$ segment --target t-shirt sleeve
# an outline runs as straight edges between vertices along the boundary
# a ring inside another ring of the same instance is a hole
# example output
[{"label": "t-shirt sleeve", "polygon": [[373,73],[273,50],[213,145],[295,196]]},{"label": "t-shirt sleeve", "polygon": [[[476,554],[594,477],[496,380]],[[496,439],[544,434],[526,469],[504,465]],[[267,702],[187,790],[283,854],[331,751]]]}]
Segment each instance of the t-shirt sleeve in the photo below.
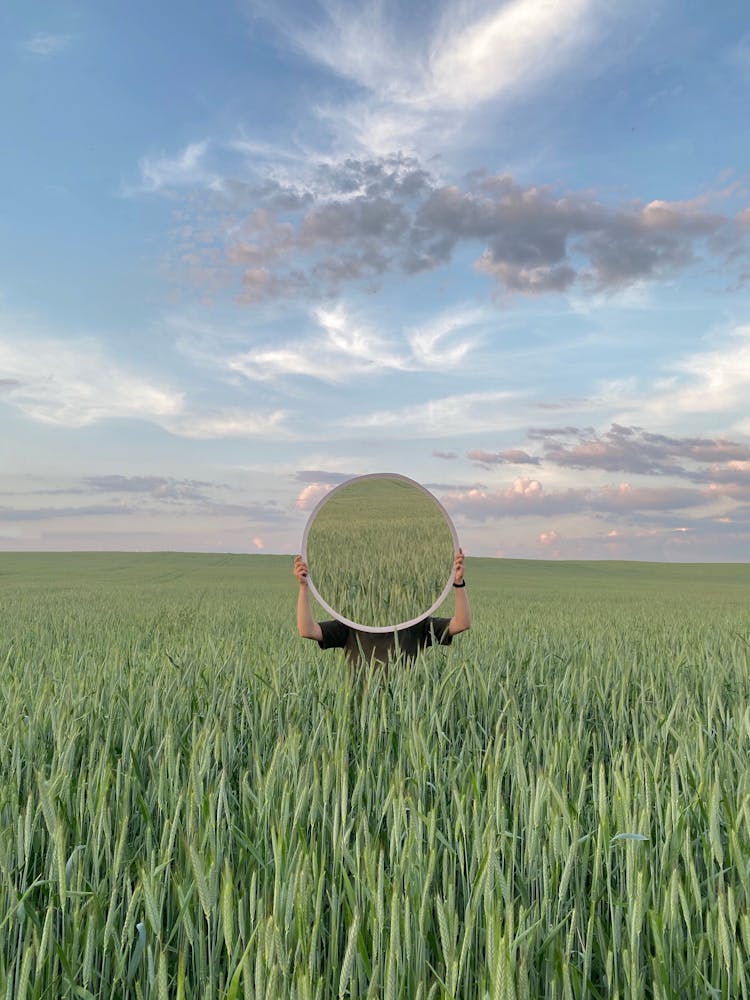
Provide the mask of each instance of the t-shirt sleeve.
[{"label": "t-shirt sleeve", "polygon": [[426,645],[451,645],[453,637],[449,632],[450,618],[439,618],[431,617],[426,620]]},{"label": "t-shirt sleeve", "polygon": [[318,645],[322,649],[341,648],[345,647],[349,633],[349,627],[338,620],[326,620],[318,623],[323,634],[323,639],[318,641]]}]

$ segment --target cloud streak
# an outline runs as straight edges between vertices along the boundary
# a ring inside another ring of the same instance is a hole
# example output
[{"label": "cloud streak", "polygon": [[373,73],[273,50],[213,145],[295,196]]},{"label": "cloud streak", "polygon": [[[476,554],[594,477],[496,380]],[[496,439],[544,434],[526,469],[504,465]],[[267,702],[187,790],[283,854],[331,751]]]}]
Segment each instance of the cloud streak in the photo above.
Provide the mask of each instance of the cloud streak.
[{"label": "cloud streak", "polygon": [[397,429],[400,436],[409,435],[416,438],[447,437],[459,432],[465,434],[492,431],[516,425],[518,420],[508,415],[508,404],[517,397],[512,392],[475,392],[441,397],[397,409],[373,411],[369,413],[347,418],[345,426],[352,429],[390,431]]},{"label": "cloud streak", "polygon": [[40,57],[48,57],[56,54],[62,51],[70,44],[73,36],[68,34],[59,34],[40,32],[33,36],[24,43],[23,47],[27,52]]},{"label": "cloud streak", "polygon": [[637,512],[678,510],[709,505],[715,498],[711,491],[677,487],[636,487],[627,482],[616,485],[607,485],[597,488],[574,488],[557,492],[546,492],[540,480],[518,477],[509,488],[493,491],[475,489],[449,492],[441,499],[449,512],[477,521],[507,517],[546,516],[585,513],[629,515]]},{"label": "cloud streak", "polygon": [[512,464],[521,465],[525,464],[538,465],[540,461],[539,457],[529,455],[526,451],[519,449],[509,449],[498,452],[488,452],[481,449],[474,449],[467,452],[467,457],[473,462],[485,468],[495,465],[504,464]]}]

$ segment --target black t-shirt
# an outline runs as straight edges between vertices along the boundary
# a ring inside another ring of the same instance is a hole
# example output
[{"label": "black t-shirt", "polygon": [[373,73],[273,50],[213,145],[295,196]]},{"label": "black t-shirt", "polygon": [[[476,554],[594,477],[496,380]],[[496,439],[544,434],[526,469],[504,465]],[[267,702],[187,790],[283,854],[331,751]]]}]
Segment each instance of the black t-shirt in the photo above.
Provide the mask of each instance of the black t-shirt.
[{"label": "black t-shirt", "polygon": [[421,649],[434,645],[451,645],[452,637],[449,631],[450,619],[428,617],[414,625],[397,631],[385,633],[373,633],[356,630],[336,620],[328,620],[319,622],[324,638],[318,642],[320,649],[343,648],[350,663],[356,664],[362,661],[370,662],[374,659],[383,663],[401,656],[405,659],[413,659]]}]

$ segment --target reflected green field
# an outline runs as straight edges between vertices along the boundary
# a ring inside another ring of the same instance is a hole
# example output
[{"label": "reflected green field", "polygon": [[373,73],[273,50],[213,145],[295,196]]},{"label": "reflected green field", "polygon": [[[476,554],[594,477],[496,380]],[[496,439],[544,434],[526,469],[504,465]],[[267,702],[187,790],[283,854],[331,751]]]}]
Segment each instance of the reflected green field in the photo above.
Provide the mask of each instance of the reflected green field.
[{"label": "reflected green field", "polygon": [[422,652],[408,670],[352,676],[343,655],[296,636],[292,557],[177,555],[5,555],[0,555],[0,995],[11,998],[209,998],[450,997],[668,998],[747,997],[750,940],[750,570],[747,566],[659,566],[631,563],[552,563],[467,559],[466,574],[476,624],[451,645]]},{"label": "reflected green field", "polygon": [[443,512],[433,498],[417,487],[400,479],[370,478],[355,481],[340,488],[329,497],[317,513],[307,538],[307,559],[311,580],[321,597],[342,616],[365,627],[394,626],[423,616],[440,597],[449,579],[453,564],[454,542]]}]

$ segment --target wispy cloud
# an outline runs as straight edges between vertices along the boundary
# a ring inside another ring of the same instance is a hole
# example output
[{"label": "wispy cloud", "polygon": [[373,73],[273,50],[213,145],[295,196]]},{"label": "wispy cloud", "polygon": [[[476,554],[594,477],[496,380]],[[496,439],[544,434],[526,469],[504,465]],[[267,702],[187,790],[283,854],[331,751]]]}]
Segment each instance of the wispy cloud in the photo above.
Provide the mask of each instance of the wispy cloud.
[{"label": "wispy cloud", "polygon": [[418,106],[426,104],[450,110],[465,110],[490,99],[513,97],[532,88],[540,81],[554,76],[597,36],[601,26],[601,12],[592,0],[571,0],[563,5],[548,0],[512,0],[499,7],[495,4],[475,5],[471,16],[465,16],[470,7],[449,4],[430,46],[429,60],[422,91],[408,95],[409,102]]},{"label": "wispy cloud", "polygon": [[46,57],[59,53],[69,45],[73,38],[71,34],[60,34],[40,32],[34,35],[23,44],[23,48],[27,51],[37,56]]},{"label": "wispy cloud", "polygon": [[407,337],[414,359],[426,368],[451,368],[461,363],[469,352],[477,346],[477,338],[458,336],[461,332],[481,325],[487,321],[487,315],[485,311],[477,309],[468,310],[456,309],[443,314],[424,325],[407,331]]},{"label": "wispy cloud", "polygon": [[152,419],[160,423],[179,414],[184,408],[183,394],[156,380],[139,375],[105,357],[98,343],[92,339],[67,342],[46,338],[30,339],[19,331],[14,335],[0,336],[0,366],[15,382],[4,395],[4,400],[36,420],[71,427],[84,427],[103,419],[118,418]]},{"label": "wispy cloud", "polygon": [[485,0],[473,0],[463,4],[439,3],[419,10],[419,17],[410,18],[408,8],[386,0],[371,0],[355,5],[326,1],[309,17],[300,17],[298,8],[289,3],[268,3],[258,0],[251,6],[274,22],[293,47],[353,86],[351,95],[334,106],[317,107],[319,117],[330,125],[342,141],[379,153],[443,141],[456,130],[468,114],[491,100],[495,109],[529,94],[576,62],[580,72],[580,56],[601,37],[607,21],[603,8],[590,0],[571,0],[563,5],[546,0],[512,0],[501,5]]},{"label": "wispy cloud", "polygon": [[269,381],[285,376],[303,376],[330,383],[340,383],[359,376],[372,376],[389,372],[431,370],[455,370],[474,346],[474,339],[460,336],[460,331],[472,323],[479,313],[453,314],[449,317],[438,317],[431,326],[417,330],[410,330],[401,338],[382,336],[364,320],[351,313],[343,303],[330,307],[319,307],[312,313],[318,331],[306,337],[270,347],[262,346],[227,357],[223,363],[229,371],[255,381]]},{"label": "wispy cloud", "polygon": [[184,391],[159,378],[139,373],[109,357],[95,338],[62,339],[39,336],[30,337],[24,329],[0,335],[0,369],[6,373],[2,404],[14,406],[31,419],[52,425],[81,429],[109,419],[148,421],[175,435],[198,439],[282,436],[287,433],[285,427],[286,412],[278,409],[253,411],[227,407],[208,410],[191,405]]},{"label": "wispy cloud", "polygon": [[209,482],[193,480],[180,480],[159,476],[127,476],[116,474],[108,474],[83,478],[83,484],[88,491],[145,495],[158,499],[201,501],[206,499],[205,489],[211,486]]},{"label": "wispy cloud", "polygon": [[15,508],[0,507],[0,522],[25,522],[75,518],[130,516],[136,512],[136,508],[130,505],[122,504],[96,504],[66,507]]},{"label": "wispy cloud", "polygon": [[167,423],[167,429],[180,436],[202,440],[257,437],[288,437],[290,432],[286,425],[287,412],[283,410],[275,410],[268,412],[258,412],[236,409],[226,409],[210,413],[201,412],[185,413]]},{"label": "wispy cloud", "polygon": [[517,426],[519,418],[509,415],[508,404],[517,400],[516,394],[509,392],[474,392],[443,397],[391,410],[380,410],[346,419],[346,426],[352,428],[390,430],[397,427],[401,436],[424,437],[440,437],[499,430]]},{"label": "wispy cloud", "polygon": [[319,308],[313,315],[321,333],[278,347],[254,349],[230,358],[227,363],[230,370],[253,380],[267,380],[286,375],[301,375],[329,382],[339,382],[356,375],[406,369],[409,365],[409,359],[398,352],[398,348],[348,314],[343,304],[330,308]]},{"label": "wispy cloud", "polygon": [[180,152],[172,156],[163,153],[144,156],[139,162],[140,181],[136,187],[126,188],[126,193],[144,192],[149,193],[178,190],[183,188],[218,190],[222,185],[221,177],[208,166],[207,157],[210,147],[208,139],[187,144]]},{"label": "wispy cloud", "polygon": [[712,350],[695,352],[674,361],[661,377],[647,391],[635,384],[628,384],[610,394],[618,423],[627,424],[647,423],[668,426],[690,419],[705,421],[711,417],[735,415],[734,429],[741,433],[750,434],[750,423],[737,418],[738,414],[745,414],[750,393],[750,325],[735,326]]}]

